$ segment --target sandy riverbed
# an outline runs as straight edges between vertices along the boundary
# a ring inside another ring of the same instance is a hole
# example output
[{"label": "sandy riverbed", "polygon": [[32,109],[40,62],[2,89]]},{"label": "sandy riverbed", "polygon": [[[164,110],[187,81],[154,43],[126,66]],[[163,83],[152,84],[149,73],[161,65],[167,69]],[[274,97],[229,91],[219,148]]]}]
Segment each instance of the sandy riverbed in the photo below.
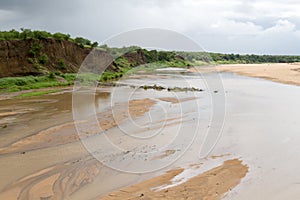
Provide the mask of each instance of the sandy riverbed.
[{"label": "sandy riverbed", "polygon": [[[144,90],[121,87],[115,92],[101,91],[95,101],[96,105],[109,105],[112,94],[118,94],[113,108],[123,113],[121,108],[125,107],[137,125],[134,130],[126,115],[113,116],[109,110],[100,108],[97,111],[101,127],[106,130],[106,136],[123,151],[107,148],[101,140],[98,141],[105,159],[101,160],[107,167],[89,154],[75,136],[71,113],[70,93],[25,99],[13,99],[0,101],[0,125],[2,125],[0,161],[0,199],[51,199],[129,199],[164,199],[168,198],[179,199],[186,197],[211,200],[216,199],[244,200],[251,199],[295,199],[299,194],[299,177],[296,172],[299,165],[299,127],[297,121],[299,114],[296,109],[299,101],[299,87],[276,83],[259,79],[247,78],[230,73],[222,74],[227,98],[227,116],[223,134],[213,152],[206,159],[199,159],[198,155],[204,134],[209,127],[210,96],[206,89],[200,93],[180,92],[175,93],[164,91]],[[166,165],[183,152],[188,144],[186,140],[193,138],[195,119],[201,121],[197,139],[182,157],[172,165],[159,171],[147,174],[133,174],[119,172],[113,168],[122,167],[128,170],[142,167],[156,168],[162,164]],[[156,78],[155,83],[184,86],[186,79],[175,79]],[[199,76],[186,76],[191,84],[198,88],[204,88]],[[163,149],[164,145],[173,140],[177,130],[182,130],[175,143]],[[127,93],[133,95],[128,105],[124,106],[124,97]],[[151,133],[158,130],[162,125],[164,130],[153,138]],[[121,134],[119,127],[130,132],[129,138]],[[143,80],[135,79],[130,81],[143,84],[147,81],[146,76]],[[96,132],[91,132],[91,139],[98,139]],[[140,137],[141,141],[136,141],[133,137]],[[152,136],[145,141],[144,136]]]},{"label": "sandy riverbed", "polygon": [[[103,173],[104,167],[99,161],[91,156],[85,156],[86,152],[79,147],[79,136],[76,132],[73,122],[68,122],[57,125],[53,125],[51,121],[50,127],[36,132],[29,131],[29,135],[24,137],[22,131],[18,131],[18,139],[8,145],[3,145],[0,149],[0,160],[7,164],[18,163],[22,160],[22,166],[17,167],[19,171],[13,177],[10,169],[2,165],[0,174],[2,178],[1,185],[0,199],[52,199],[64,199],[73,195],[73,193],[79,192],[85,187],[92,183],[97,179],[101,179]],[[99,125],[103,131],[108,131],[114,128],[120,123],[129,118],[135,120],[150,112],[157,103],[165,105],[177,107],[179,103],[186,103],[197,100],[195,97],[175,98],[166,93],[167,96],[152,98],[134,99],[124,102],[118,100],[113,107],[100,111],[97,115]],[[27,119],[27,115],[31,114],[35,118],[40,117],[38,113],[52,109],[53,104],[57,106],[52,115],[57,119],[61,118],[59,114],[68,113],[69,107],[63,106],[62,110],[58,106],[62,101],[53,101],[50,99],[60,99],[55,94],[42,97],[36,97],[28,99],[4,100],[1,103],[10,107],[20,104],[26,108],[16,106],[8,112],[4,108],[1,116],[4,124],[5,119],[12,121],[3,130],[10,130],[14,125],[19,125],[22,121]],[[181,118],[171,116],[167,119],[163,119],[157,118],[155,124],[166,123],[165,126],[171,126],[173,123],[178,124],[177,120]],[[158,160],[166,158],[176,154],[177,150],[165,150],[165,154],[154,156],[152,160]],[[80,121],[75,123],[89,124],[90,131],[87,137],[99,134],[94,127],[96,124],[91,124],[87,121]],[[55,155],[56,150],[68,148],[68,146],[73,150],[70,152],[73,156]],[[38,108],[36,102],[43,102],[45,107]],[[9,133],[1,137],[6,138],[11,136]],[[61,156],[63,156],[62,160],[54,161]],[[69,98],[69,94],[60,94]],[[17,160],[8,162],[3,160],[14,160],[16,158]],[[8,174],[11,178],[11,182],[6,176]],[[102,192],[94,190],[95,194]],[[114,185],[110,184],[109,191]],[[15,116],[11,120],[9,116]],[[41,153],[46,150],[49,153]],[[56,156],[55,160],[51,155]],[[77,155],[74,151],[79,151]],[[31,109],[32,106],[37,109]],[[46,157],[42,160],[40,157]],[[120,182],[127,181],[117,180]],[[84,194],[85,198],[88,195]]]},{"label": "sandy riverbed", "polygon": [[193,72],[205,72],[209,71],[216,70],[220,72],[231,72],[236,73],[240,75],[258,78],[262,78],[273,81],[287,84],[291,84],[300,86],[300,63],[269,63],[271,64],[265,63],[267,64],[237,64],[219,65],[214,68],[202,68],[200,67],[196,68],[192,68],[188,71]]},{"label": "sandy riverbed", "polygon": [[[135,118],[144,115],[144,113],[149,112],[150,108],[155,104],[155,101],[148,99],[142,99],[138,100],[132,100],[128,102],[122,102],[115,106],[114,108],[98,113],[99,119],[99,124],[91,124],[88,119],[84,121],[76,122],[71,122],[55,126],[47,129],[28,137],[22,138],[7,146],[0,148],[0,154],[4,154],[16,152],[25,152],[31,150],[49,147],[71,143],[98,133],[97,126],[100,126],[102,130],[107,130],[117,126],[118,123],[120,123],[129,117]],[[82,136],[77,134],[76,129],[74,123],[78,123],[85,124],[90,127],[89,131],[86,135]],[[120,114],[117,116],[113,115],[112,110],[116,109],[120,110]],[[129,112],[127,114],[127,107]]]}]

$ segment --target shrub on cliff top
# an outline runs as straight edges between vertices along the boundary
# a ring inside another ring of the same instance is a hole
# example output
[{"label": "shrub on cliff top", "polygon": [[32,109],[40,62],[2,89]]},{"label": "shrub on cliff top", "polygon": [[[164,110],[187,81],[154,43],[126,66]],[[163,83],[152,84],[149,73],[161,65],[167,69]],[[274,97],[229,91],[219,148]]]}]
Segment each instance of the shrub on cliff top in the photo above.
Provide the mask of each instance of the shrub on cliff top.
[{"label": "shrub on cliff top", "polygon": [[9,31],[0,31],[0,40],[18,40],[37,39],[37,40],[42,39],[53,38],[57,40],[64,41],[69,41],[74,42],[82,46],[89,45],[87,46],[97,47],[98,43],[96,42],[92,43],[91,41],[87,39],[82,37],[78,37],[74,39],[73,40],[69,34],[58,33],[60,32],[58,32],[53,34],[49,32],[45,31],[41,31],[35,30],[33,31],[30,29],[21,28],[20,32],[13,29]]}]

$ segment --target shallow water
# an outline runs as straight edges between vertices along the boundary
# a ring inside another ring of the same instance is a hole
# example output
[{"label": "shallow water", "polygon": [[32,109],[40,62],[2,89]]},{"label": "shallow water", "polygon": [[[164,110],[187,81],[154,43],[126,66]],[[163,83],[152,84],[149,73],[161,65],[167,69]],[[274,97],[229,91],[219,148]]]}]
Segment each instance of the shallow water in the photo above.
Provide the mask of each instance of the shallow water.
[{"label": "shallow water", "polygon": [[215,152],[221,152],[222,147],[228,147],[227,151],[234,155],[241,157],[245,163],[249,165],[249,173],[237,189],[230,193],[226,199],[279,199],[297,199],[300,194],[300,184],[299,186],[300,174],[297,172],[300,165],[299,155],[300,155],[300,133],[299,129],[300,109],[299,105],[300,95],[300,87],[271,82],[260,79],[246,78],[233,75],[224,75],[224,86],[227,91],[227,116],[223,134],[219,142]]},{"label": "shallow water", "polygon": [[[249,167],[249,172],[240,185],[229,193],[225,199],[235,199],[239,200],[254,199],[296,199],[300,193],[300,176],[297,170],[299,166],[300,143],[299,124],[300,114],[299,109],[300,87],[280,84],[260,79],[248,78],[226,73],[222,74],[223,85],[213,84],[215,76],[206,73],[201,77],[190,74],[169,74],[165,72],[151,77],[135,78],[121,80],[122,83],[139,86],[156,84],[166,87],[190,87],[203,88],[204,92],[174,92],[139,89],[125,86],[113,88],[101,88],[97,94],[95,103],[83,103],[84,109],[93,111],[82,114],[88,116],[95,110],[97,114],[110,107],[110,103],[116,104],[134,99],[152,98],[157,102],[150,112],[141,117],[123,122],[101,134],[76,142],[28,151],[0,155],[0,189],[3,193],[11,188],[15,187],[14,183],[24,177],[50,167],[63,165],[58,171],[66,170],[61,176],[69,176],[68,172],[83,171],[92,165],[97,167],[99,172],[90,174],[88,183],[81,184],[68,194],[60,194],[59,198],[84,199],[91,199],[107,192],[136,182],[161,173],[169,168],[202,163],[201,169],[209,169],[230,158],[241,158]],[[65,93],[58,95],[48,95],[25,99],[17,99],[0,101],[0,112],[19,111],[21,113],[0,118],[0,124],[6,124],[8,128],[1,128],[1,134],[0,147],[4,147],[27,136],[33,135],[47,128],[72,121],[72,93]],[[208,151],[214,143],[223,124],[222,108],[217,105],[226,105],[226,114],[224,128],[220,139],[212,152]],[[160,99],[165,97],[171,97],[176,99],[197,98],[175,104]],[[98,161],[89,155],[89,151],[107,167],[96,165]],[[209,156],[205,158],[200,157],[201,152],[210,152]],[[219,159],[210,159],[212,155],[218,156],[227,154]],[[25,198],[29,193],[24,190],[20,198]],[[38,177],[31,182],[44,180],[44,177]],[[164,152],[173,152],[166,156],[160,157]],[[120,109],[116,109],[114,114],[118,116]],[[25,188],[28,183],[24,182],[20,185]],[[224,91],[226,99],[221,98]],[[205,137],[209,130],[210,136]],[[221,112],[213,112],[217,109]]]}]

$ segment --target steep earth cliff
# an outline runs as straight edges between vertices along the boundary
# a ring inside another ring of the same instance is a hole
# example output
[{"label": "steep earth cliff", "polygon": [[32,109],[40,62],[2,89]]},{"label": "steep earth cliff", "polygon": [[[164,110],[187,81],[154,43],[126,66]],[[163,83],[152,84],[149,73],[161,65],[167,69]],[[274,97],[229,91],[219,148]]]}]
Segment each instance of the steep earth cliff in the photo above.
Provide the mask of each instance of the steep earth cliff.
[{"label": "steep earth cliff", "polygon": [[[63,41],[52,38],[45,39],[9,40],[0,41],[0,77],[8,77],[34,75],[42,75],[52,71],[59,71],[65,73],[76,73],[83,62],[97,71],[102,71],[104,67],[111,71],[118,71],[119,69],[110,54],[103,50],[93,50],[92,48],[79,46],[79,45],[70,41]],[[146,63],[146,58],[142,49],[136,51],[127,53],[122,56],[124,58],[129,62],[132,67]]]}]

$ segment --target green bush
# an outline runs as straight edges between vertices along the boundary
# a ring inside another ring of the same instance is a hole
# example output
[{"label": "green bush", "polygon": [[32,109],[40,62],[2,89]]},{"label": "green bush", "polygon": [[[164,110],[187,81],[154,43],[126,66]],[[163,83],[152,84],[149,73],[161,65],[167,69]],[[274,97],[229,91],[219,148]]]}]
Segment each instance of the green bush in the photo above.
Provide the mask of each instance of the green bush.
[{"label": "green bush", "polygon": [[71,74],[67,73],[60,76],[62,77],[68,81],[69,82],[73,82],[76,78],[76,74]]},{"label": "green bush", "polygon": [[40,69],[40,65],[38,63],[34,63],[34,69],[39,70]]},{"label": "green bush", "polygon": [[55,79],[55,73],[51,72],[50,74],[49,72],[48,78],[51,79]]},{"label": "green bush", "polygon": [[76,37],[75,40],[76,43],[83,46],[85,45],[89,45],[90,46],[91,45],[91,41],[87,39],[80,37]]},{"label": "green bush", "polygon": [[98,46],[98,42],[93,42],[91,46],[94,48]]},{"label": "green bush", "polygon": [[37,31],[32,31],[33,37],[35,39],[43,39],[50,38],[51,37],[51,33],[44,31],[39,31],[35,30]]},{"label": "green bush", "polygon": [[59,33],[55,33],[54,35],[53,33],[53,38],[54,38],[61,41],[68,41],[70,39],[70,35],[68,34]]},{"label": "green bush", "polygon": [[27,58],[28,63],[33,64],[34,64],[34,62],[33,58]]},{"label": "green bush", "polygon": [[40,58],[39,59],[40,64],[44,64],[43,65],[47,63],[48,62],[48,58],[46,54],[42,54]]},{"label": "green bush", "polygon": [[[93,42],[93,44],[90,40],[80,37],[78,37],[74,39],[68,34],[59,33],[59,32],[53,34],[49,32],[36,30],[33,31],[30,29],[21,28],[20,32],[13,29],[9,31],[0,31],[0,41],[3,40],[22,40],[33,39],[38,40],[42,39],[53,38],[60,41],[70,41],[78,44],[82,47],[86,46],[84,45],[95,47],[99,46],[97,42]],[[30,52],[33,53],[34,55],[34,52]]]},{"label": "green bush", "polygon": [[31,45],[29,52],[34,58],[38,53],[39,53],[43,46],[36,41]]},{"label": "green bush", "polygon": [[65,70],[66,69],[66,65],[64,60],[63,59],[59,59],[58,62],[59,67],[61,70]]}]

